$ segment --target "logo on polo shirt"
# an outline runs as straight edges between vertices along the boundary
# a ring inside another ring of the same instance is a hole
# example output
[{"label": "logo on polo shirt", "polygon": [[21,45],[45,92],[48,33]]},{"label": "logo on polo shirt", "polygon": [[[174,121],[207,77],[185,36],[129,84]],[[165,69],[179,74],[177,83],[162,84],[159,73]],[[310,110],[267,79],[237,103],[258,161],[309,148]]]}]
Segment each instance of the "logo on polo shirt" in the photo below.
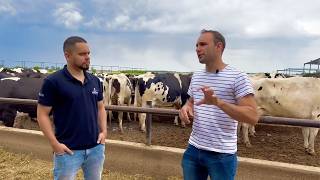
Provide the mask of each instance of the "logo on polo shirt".
[{"label": "logo on polo shirt", "polygon": [[94,87],[92,93],[94,95],[98,95],[98,92]]}]

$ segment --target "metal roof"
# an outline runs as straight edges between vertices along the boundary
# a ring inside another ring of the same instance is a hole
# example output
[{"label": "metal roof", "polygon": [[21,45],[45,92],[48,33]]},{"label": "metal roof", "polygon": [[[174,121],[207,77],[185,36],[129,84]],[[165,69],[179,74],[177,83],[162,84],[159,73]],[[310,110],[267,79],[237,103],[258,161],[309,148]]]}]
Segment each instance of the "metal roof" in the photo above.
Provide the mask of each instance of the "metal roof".
[{"label": "metal roof", "polygon": [[312,60],[306,63],[304,63],[304,65],[307,64],[320,65],[320,58],[314,60]]}]

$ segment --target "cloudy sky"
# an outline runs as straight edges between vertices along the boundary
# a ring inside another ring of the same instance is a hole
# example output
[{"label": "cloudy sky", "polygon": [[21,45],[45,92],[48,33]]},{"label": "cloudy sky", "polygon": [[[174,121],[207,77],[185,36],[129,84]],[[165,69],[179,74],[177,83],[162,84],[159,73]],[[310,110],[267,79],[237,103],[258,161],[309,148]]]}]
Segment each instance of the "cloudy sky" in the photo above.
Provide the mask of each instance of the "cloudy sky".
[{"label": "cloudy sky", "polygon": [[201,29],[215,29],[225,35],[227,45],[223,58],[225,62],[246,72],[268,72],[291,67],[303,67],[303,63],[320,57],[319,49],[320,45],[320,1],[314,0],[295,1],[289,0],[186,0],[182,1],[162,0],[82,0],[78,1],[58,0],[0,0],[0,61],[6,65],[19,61],[63,63],[62,45],[65,38],[72,35],[83,36],[90,44],[92,64],[96,65],[130,67],[158,70],[183,71],[193,71],[203,67],[198,62],[195,51],[195,43]]}]

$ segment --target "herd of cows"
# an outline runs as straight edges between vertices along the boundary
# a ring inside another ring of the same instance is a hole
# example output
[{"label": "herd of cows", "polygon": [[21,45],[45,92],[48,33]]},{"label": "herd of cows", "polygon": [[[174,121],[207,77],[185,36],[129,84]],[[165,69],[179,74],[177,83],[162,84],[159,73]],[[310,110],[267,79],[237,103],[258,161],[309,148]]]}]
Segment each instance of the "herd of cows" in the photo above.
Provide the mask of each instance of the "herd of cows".
[{"label": "herd of cows", "polygon": [[[189,97],[187,93],[192,74],[170,73],[155,73],[147,72],[147,73],[135,76],[122,74],[97,74],[103,84],[104,101],[106,105],[125,105],[129,106],[142,107],[146,106],[146,102],[152,100],[154,107],[172,107],[176,109],[181,108]],[[311,77],[293,77],[287,78],[279,74],[270,75],[267,73],[249,75],[255,91],[255,97],[258,107],[258,111],[260,115],[265,115],[307,119],[320,120],[320,79]],[[37,99],[44,78],[49,74],[43,71],[18,68],[14,69],[0,68],[0,97],[30,99]],[[28,113],[31,118],[36,118],[36,107],[31,105],[15,104],[8,104],[0,103],[0,119],[5,126],[13,126],[17,111],[20,112]],[[317,128],[302,128],[305,151],[313,156],[315,154],[314,143],[318,130]],[[248,134],[255,134],[254,127],[243,123],[238,126],[239,133],[241,128],[244,142],[247,146],[251,146]],[[141,130],[145,132],[145,124],[146,114],[140,113],[138,116]],[[123,113],[118,113],[119,129],[123,132],[122,123]],[[175,117],[174,124],[178,125],[179,118]],[[184,127],[185,125],[182,121],[180,126]],[[111,111],[108,118],[112,118]],[[126,117],[130,118],[130,114]]]}]

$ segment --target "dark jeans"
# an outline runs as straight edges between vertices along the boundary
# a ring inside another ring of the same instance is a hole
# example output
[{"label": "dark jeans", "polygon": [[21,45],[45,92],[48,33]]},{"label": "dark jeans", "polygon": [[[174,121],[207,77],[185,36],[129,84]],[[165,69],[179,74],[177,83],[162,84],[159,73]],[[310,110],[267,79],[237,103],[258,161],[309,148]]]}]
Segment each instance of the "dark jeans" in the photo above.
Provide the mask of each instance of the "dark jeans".
[{"label": "dark jeans", "polygon": [[182,162],[182,166],[183,170],[184,180],[207,180],[209,174],[211,180],[232,180],[235,178],[237,167],[237,155],[235,154],[220,153],[211,151],[202,150],[195,147],[189,144],[183,156]]}]

